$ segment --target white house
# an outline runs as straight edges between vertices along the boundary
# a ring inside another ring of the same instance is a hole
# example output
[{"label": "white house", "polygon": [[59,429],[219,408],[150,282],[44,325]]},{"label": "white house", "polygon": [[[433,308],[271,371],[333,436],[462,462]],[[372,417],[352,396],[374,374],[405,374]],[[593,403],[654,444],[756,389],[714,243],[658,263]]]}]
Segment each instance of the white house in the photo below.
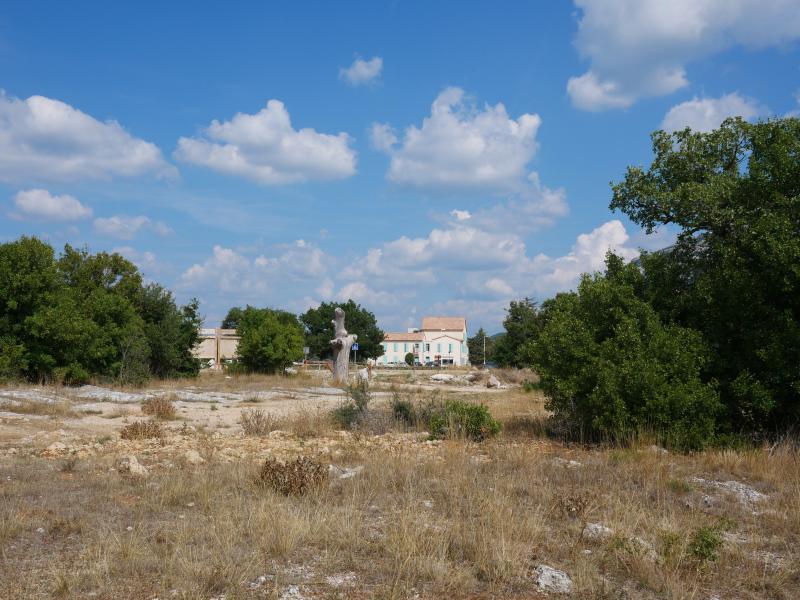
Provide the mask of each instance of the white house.
[{"label": "white house", "polygon": [[467,342],[467,326],[465,317],[450,317],[432,316],[423,318],[421,328],[412,328],[405,333],[399,332],[387,332],[383,343],[384,353],[378,360],[378,364],[403,363],[407,352],[413,352],[416,363],[425,364],[432,363],[444,366],[451,365],[469,365]]}]

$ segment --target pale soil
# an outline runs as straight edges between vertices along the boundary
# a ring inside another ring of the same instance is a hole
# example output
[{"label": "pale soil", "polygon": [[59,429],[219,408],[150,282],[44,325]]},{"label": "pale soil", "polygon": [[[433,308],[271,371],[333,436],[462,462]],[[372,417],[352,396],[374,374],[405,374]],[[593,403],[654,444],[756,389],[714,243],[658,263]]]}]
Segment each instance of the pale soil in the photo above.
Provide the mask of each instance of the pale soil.
[{"label": "pale soil", "polygon": [[[690,456],[671,454],[645,444],[631,448],[588,448],[536,437],[536,422],[544,413],[542,396],[519,389],[489,390],[482,385],[430,384],[430,371],[378,373],[371,404],[375,417],[363,431],[336,431],[329,412],[344,399],[344,391],[328,386],[321,373],[297,377],[204,377],[192,382],[165,382],[145,390],[0,387],[0,404],[11,401],[30,412],[0,412],[0,598],[196,599],[302,598],[540,598],[559,596],[541,587],[541,574],[548,566],[564,572],[577,599],[800,598],[800,452],[790,444],[739,451],[710,451]],[[484,401],[506,428],[498,439],[477,444],[461,440],[429,441],[424,431],[412,430],[389,420],[388,401],[395,395],[414,401],[451,397]],[[286,458],[308,456],[330,466],[330,481],[309,497],[285,497],[254,484],[259,465],[268,457]],[[179,418],[164,422],[163,438],[125,441],[118,436],[123,426],[145,418],[139,408],[142,398],[160,395],[174,398]],[[274,416],[274,430],[259,437],[246,437],[237,422],[242,410],[259,409]],[[699,530],[715,527],[723,541],[711,560],[700,559],[692,544]],[[121,473],[120,458],[135,456],[148,472],[144,478]],[[51,414],[35,414],[44,403]]]}]

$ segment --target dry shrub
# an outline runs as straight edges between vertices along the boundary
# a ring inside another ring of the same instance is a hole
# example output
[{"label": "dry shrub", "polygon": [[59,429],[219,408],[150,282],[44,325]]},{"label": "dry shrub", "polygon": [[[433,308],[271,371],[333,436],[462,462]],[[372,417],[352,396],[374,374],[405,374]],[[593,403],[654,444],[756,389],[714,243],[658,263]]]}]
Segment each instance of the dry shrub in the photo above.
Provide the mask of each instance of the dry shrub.
[{"label": "dry shrub", "polygon": [[176,418],[177,412],[174,404],[170,398],[164,397],[157,397],[144,400],[141,405],[141,409],[142,413],[149,415],[155,418],[166,420],[171,420]]},{"label": "dry shrub", "polygon": [[268,457],[261,468],[258,479],[259,483],[268,487],[279,493],[286,495],[305,495],[317,488],[328,479],[328,468],[318,460],[308,457],[300,457],[295,459],[283,462]]},{"label": "dry shrub", "polygon": [[121,429],[120,434],[121,438],[128,440],[152,438],[162,437],[164,433],[163,427],[157,421],[152,420],[148,421],[138,421],[130,424]]},{"label": "dry shrub", "polygon": [[0,403],[0,410],[20,414],[26,414],[56,418],[76,418],[80,416],[76,411],[74,411],[68,399],[51,402],[21,401]]},{"label": "dry shrub", "polygon": [[276,419],[271,414],[258,409],[253,409],[249,410],[243,410],[240,415],[238,422],[241,426],[245,435],[252,436],[265,436],[278,428]]}]

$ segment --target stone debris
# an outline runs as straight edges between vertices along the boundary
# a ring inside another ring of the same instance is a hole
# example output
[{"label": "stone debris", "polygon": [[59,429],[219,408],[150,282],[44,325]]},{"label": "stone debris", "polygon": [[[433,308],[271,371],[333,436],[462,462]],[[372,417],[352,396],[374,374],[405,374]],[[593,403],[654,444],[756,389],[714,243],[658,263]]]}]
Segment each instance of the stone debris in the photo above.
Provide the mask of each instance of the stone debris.
[{"label": "stone debris", "polygon": [[508,386],[503,385],[495,375],[491,374],[486,385],[487,388],[504,389]]},{"label": "stone debris", "polygon": [[600,523],[588,523],[584,528],[582,534],[585,539],[593,541],[598,541],[603,540],[613,535],[613,530]]},{"label": "stone debris", "polygon": [[325,580],[328,585],[332,587],[337,588],[345,586],[351,586],[355,583],[356,579],[356,574],[352,572],[347,573],[336,574],[325,577]]},{"label": "stone debris", "polygon": [[274,579],[274,575],[261,575],[251,582],[249,582],[248,587],[251,589],[257,589],[261,587],[270,581]]},{"label": "stone debris", "polygon": [[722,482],[723,481],[708,480],[701,478],[695,477],[690,480],[691,482],[723,490],[733,494],[742,504],[749,505],[767,500],[769,496],[756,490],[752,487],[744,483],[733,480]]},{"label": "stone debris", "polygon": [[456,378],[456,376],[452,374],[441,373],[430,376],[430,380],[437,383],[445,383],[454,381]]},{"label": "stone debris", "polygon": [[282,593],[279,598],[281,600],[305,600],[306,596],[303,595],[300,590],[300,587],[296,585],[290,585]]},{"label": "stone debris", "polygon": [[648,447],[648,451],[654,454],[661,455],[668,455],[669,451],[664,448],[654,444]]},{"label": "stone debris", "polygon": [[139,463],[135,455],[129,455],[122,458],[117,464],[117,469],[120,474],[129,475],[133,477],[145,477],[149,474],[147,468]]},{"label": "stone debris", "polygon": [[185,452],[184,456],[185,462],[192,465],[196,465],[204,463],[206,461],[202,457],[197,450],[190,449]]},{"label": "stone debris", "polygon": [[572,590],[572,582],[568,575],[563,571],[554,568],[543,564],[536,567],[536,584],[541,591],[562,594],[571,594]]},{"label": "stone debris", "polygon": [[331,464],[329,467],[329,472],[332,476],[336,476],[339,479],[349,479],[354,477],[363,471],[364,467],[365,466],[361,465],[354,467],[347,467],[341,468]]},{"label": "stone debris", "polygon": [[568,460],[561,457],[557,457],[552,460],[552,463],[556,466],[560,466],[566,468],[579,468],[583,466],[581,462],[573,460]]}]

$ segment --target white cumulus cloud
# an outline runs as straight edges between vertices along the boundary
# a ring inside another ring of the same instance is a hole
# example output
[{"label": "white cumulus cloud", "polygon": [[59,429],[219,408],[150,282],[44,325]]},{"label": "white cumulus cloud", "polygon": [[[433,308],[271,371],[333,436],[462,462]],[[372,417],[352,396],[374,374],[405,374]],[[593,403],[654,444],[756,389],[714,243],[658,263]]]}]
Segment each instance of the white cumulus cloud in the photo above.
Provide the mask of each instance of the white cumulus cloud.
[{"label": "white cumulus cloud", "polygon": [[719,98],[695,98],[672,107],[665,116],[661,125],[662,129],[671,132],[689,127],[695,131],[707,132],[716,128],[728,117],[740,116],[747,120],[752,119],[764,111],[755,101],[741,96],[736,93],[723,95]]},{"label": "white cumulus cloud", "polygon": [[391,158],[388,178],[397,183],[426,187],[473,187],[500,192],[512,191],[521,188],[527,174],[527,166],[537,150],[536,135],[542,119],[536,114],[523,114],[515,119],[509,116],[503,104],[478,108],[466,98],[463,89],[452,87],[442,91],[432,104],[430,116],[425,118],[420,127],[413,125],[407,127],[397,147],[393,131],[386,125],[373,125],[372,134],[373,145],[389,153]]},{"label": "white cumulus cloud", "polygon": [[101,121],[61,101],[41,96],[32,96],[24,100],[0,94],[0,181],[12,183],[27,181],[57,181],[87,179],[105,179],[115,176],[135,176],[149,173],[159,176],[173,176],[177,171],[164,160],[160,150],[154,144],[132,136],[113,120]]},{"label": "white cumulus cloud", "polygon": [[356,86],[375,83],[379,78],[381,74],[383,66],[383,59],[376,56],[369,60],[365,60],[361,58],[356,58],[352,64],[347,68],[340,68],[339,73],[339,77],[352,85]]},{"label": "white cumulus cloud", "polygon": [[89,218],[92,216],[92,209],[70,195],[52,195],[48,190],[42,189],[21,190],[15,195],[14,204],[22,216],[37,219],[57,221],[71,221]]},{"label": "white cumulus cloud", "polygon": [[343,179],[356,173],[356,153],[350,146],[350,138],[346,133],[324,134],[310,128],[294,129],[288,112],[282,102],[272,99],[256,114],[237,113],[230,121],[212,121],[200,137],[181,137],[174,155],[180,161],[206,167],[228,175],[243,177],[265,185],[275,185],[314,180],[326,180]]},{"label": "white cumulus cloud", "polygon": [[574,0],[581,13],[576,41],[579,53],[590,62],[589,71],[569,79],[567,89],[574,105],[584,110],[600,110],[629,107],[641,97],[665,95],[688,85],[686,66],[692,62],[739,45],[752,49],[757,49],[782,44],[800,38],[800,11],[795,0],[671,0]]},{"label": "white cumulus cloud", "polygon": [[143,229],[149,230],[161,236],[169,235],[173,231],[166,224],[160,221],[153,221],[147,217],[142,215],[136,216],[116,215],[111,217],[99,217],[94,220],[93,226],[96,233],[109,237],[127,240],[133,239]]}]

